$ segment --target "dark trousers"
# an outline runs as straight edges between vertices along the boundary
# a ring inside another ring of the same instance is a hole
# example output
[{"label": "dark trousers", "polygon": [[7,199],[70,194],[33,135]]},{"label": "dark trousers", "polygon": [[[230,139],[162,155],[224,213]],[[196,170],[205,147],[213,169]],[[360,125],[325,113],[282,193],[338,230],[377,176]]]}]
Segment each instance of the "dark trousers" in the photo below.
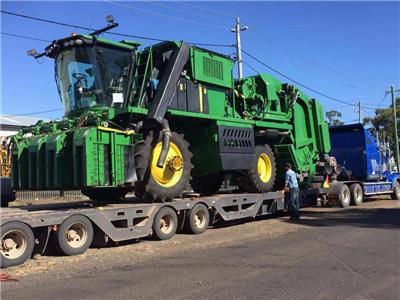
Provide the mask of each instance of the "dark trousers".
[{"label": "dark trousers", "polygon": [[297,187],[293,188],[290,188],[290,203],[292,211],[293,216],[295,217],[299,217],[299,188]]}]

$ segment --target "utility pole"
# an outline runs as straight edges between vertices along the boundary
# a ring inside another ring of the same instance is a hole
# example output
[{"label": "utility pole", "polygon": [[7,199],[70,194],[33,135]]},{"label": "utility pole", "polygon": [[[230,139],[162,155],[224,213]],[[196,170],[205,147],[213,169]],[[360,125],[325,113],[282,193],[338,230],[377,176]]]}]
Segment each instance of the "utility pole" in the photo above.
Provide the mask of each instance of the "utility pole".
[{"label": "utility pole", "polygon": [[232,28],[231,31],[236,33],[236,54],[238,66],[238,79],[242,79],[243,77],[242,57],[241,45],[241,41],[240,32],[248,29],[248,26],[240,26],[240,18],[238,17],[236,17],[236,21],[235,28]]},{"label": "utility pole", "polygon": [[361,102],[359,99],[358,104],[358,115],[359,123],[361,123]]},{"label": "utility pole", "polygon": [[397,115],[396,109],[395,92],[396,92],[400,91],[400,89],[395,90],[394,87],[394,85],[392,85],[387,93],[391,93],[393,109],[394,129],[394,140],[395,144],[396,158],[397,172],[400,172],[400,162],[399,143],[399,139],[397,125],[397,118],[396,113]]}]

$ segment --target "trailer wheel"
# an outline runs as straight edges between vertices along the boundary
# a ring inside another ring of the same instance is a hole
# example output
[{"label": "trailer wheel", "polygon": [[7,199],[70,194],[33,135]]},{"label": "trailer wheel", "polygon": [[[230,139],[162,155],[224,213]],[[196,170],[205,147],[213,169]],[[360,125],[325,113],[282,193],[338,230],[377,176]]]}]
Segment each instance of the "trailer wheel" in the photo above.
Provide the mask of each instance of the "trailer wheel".
[{"label": "trailer wheel", "polygon": [[162,207],[156,214],[154,219],[153,228],[153,233],[152,238],[159,240],[165,240],[169,239],[174,236],[177,230],[178,224],[178,218],[176,212],[172,208],[168,207]]},{"label": "trailer wheel", "polygon": [[194,191],[198,193],[206,195],[210,195],[216,193],[220,188],[222,184],[223,178],[222,174],[217,173],[215,174],[208,174],[210,175],[196,177],[194,176],[191,182],[191,185]]},{"label": "trailer wheel", "polygon": [[32,229],[27,225],[21,222],[10,222],[4,224],[0,227],[1,237],[0,251],[1,253],[1,267],[4,268],[18,265],[22,264],[31,257],[34,247],[34,237]]},{"label": "trailer wheel", "polygon": [[393,192],[391,195],[392,200],[400,200],[400,181],[398,180],[397,180],[394,185]]},{"label": "trailer wheel", "polygon": [[202,233],[206,231],[209,224],[209,219],[210,217],[208,209],[204,204],[197,204],[188,212],[186,217],[185,224],[185,229],[186,229],[188,233],[194,234],[198,234]]},{"label": "trailer wheel", "polygon": [[356,183],[350,185],[350,188],[351,200],[354,205],[359,206],[363,203],[363,199],[364,197],[362,188],[360,184]]},{"label": "trailer wheel", "polygon": [[266,145],[257,145],[255,149],[252,161],[250,163],[250,169],[246,170],[243,176],[239,177],[239,186],[241,190],[248,192],[259,192],[261,193],[271,191],[275,182],[276,172],[275,159],[274,154],[270,146]]},{"label": "trailer wheel", "polygon": [[84,253],[90,246],[93,240],[93,227],[91,221],[87,217],[80,215],[74,215],[67,218],[63,222],[59,227],[56,234],[57,240],[57,245],[59,250],[62,254],[70,256],[77,255]]},{"label": "trailer wheel", "polygon": [[136,144],[135,149],[135,163],[138,179],[135,185],[135,194],[139,197],[157,202],[158,201],[164,202],[180,196],[184,190],[188,187],[190,179],[190,174],[193,167],[191,160],[192,154],[189,150],[189,143],[185,140],[183,136],[175,132],[171,132],[170,146],[163,168],[158,168],[157,163],[162,147],[162,134],[155,136],[152,130],[143,142]]}]

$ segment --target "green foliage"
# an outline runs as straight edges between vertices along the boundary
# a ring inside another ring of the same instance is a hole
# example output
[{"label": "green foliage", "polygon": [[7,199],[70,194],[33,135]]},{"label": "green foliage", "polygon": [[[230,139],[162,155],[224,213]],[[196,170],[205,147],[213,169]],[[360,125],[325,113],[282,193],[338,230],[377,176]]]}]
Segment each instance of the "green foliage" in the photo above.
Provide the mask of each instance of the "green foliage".
[{"label": "green foliage", "polygon": [[342,125],[345,123],[339,120],[342,116],[341,112],[335,110],[331,110],[325,113],[325,114],[327,121],[330,127],[331,126],[335,126]]},{"label": "green foliage", "polygon": [[[391,147],[391,150],[394,151],[394,130],[393,109],[393,105],[390,105],[388,108],[375,110],[375,116],[371,117],[367,117],[363,119],[363,124],[366,126],[370,126],[369,131],[375,136],[377,128],[381,132],[385,132],[385,135],[389,142]],[[400,97],[396,97],[396,105],[397,125],[399,131],[400,129]]]}]

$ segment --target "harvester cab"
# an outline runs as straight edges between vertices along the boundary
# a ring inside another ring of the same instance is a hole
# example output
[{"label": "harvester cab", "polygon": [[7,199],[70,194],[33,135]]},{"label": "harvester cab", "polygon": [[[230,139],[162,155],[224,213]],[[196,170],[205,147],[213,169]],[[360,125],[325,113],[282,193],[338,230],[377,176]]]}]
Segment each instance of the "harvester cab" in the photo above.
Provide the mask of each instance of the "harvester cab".
[{"label": "harvester cab", "polygon": [[102,33],[119,25],[113,22],[112,18],[108,18],[110,24],[103,29],[98,30],[88,35],[79,35],[72,33],[70,37],[54,41],[47,47],[43,53],[39,54],[34,49],[27,52],[35,58],[46,56],[55,60],[55,77],[59,94],[64,107],[65,116],[77,116],[82,114],[85,110],[100,109],[106,107],[113,107],[120,108],[124,106],[129,92],[128,82],[131,71],[134,66],[135,58],[135,50],[140,44],[135,42],[127,41],[116,42],[97,36]]}]

